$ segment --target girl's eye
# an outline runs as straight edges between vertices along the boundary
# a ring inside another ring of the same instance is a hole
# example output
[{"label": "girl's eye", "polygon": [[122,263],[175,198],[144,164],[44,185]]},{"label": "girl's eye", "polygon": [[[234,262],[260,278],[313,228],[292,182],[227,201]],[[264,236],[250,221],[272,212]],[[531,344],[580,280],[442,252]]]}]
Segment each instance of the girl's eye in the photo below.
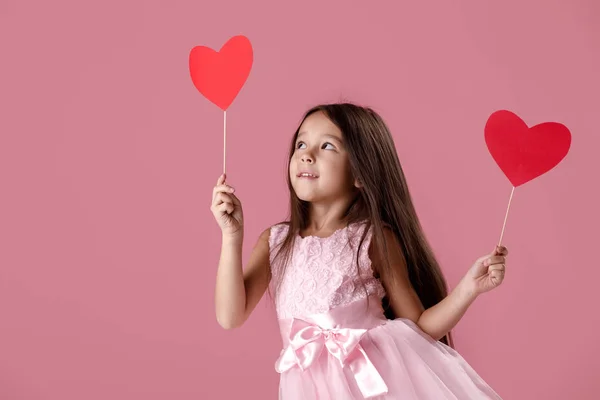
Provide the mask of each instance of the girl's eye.
[{"label": "girl's eye", "polygon": [[[328,142],[327,142],[322,145],[323,150],[327,148],[327,146],[332,146],[329,148],[335,150],[335,146],[332,144]],[[301,146],[305,146],[307,145],[303,142],[298,142],[296,145],[296,149],[299,149],[303,147]]]}]

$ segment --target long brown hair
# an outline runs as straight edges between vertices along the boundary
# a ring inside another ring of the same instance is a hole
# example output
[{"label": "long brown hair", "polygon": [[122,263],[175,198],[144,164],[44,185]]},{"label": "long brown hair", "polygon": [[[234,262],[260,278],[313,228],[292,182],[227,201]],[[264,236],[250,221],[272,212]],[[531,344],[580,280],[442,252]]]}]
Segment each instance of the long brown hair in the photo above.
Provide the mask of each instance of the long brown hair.
[{"label": "long brown hair", "polygon": [[[374,250],[378,252],[378,260],[387,260],[385,239],[383,230],[385,226],[392,230],[401,245],[408,270],[409,279],[425,309],[435,305],[447,296],[447,285],[434,254],[427,241],[417,216],[391,134],[383,119],[373,109],[349,103],[320,104],[306,112],[292,139],[287,167],[289,172],[290,162],[295,150],[297,138],[301,124],[307,117],[316,112],[322,112],[341,130],[353,175],[362,185],[346,213],[347,224],[366,219],[367,225],[363,235],[363,240],[372,225]],[[290,226],[286,236],[280,244],[276,257],[284,256],[286,262],[282,263],[279,273],[271,276],[277,293],[292,251],[294,241],[298,233],[307,227],[309,203],[301,200],[296,196],[288,172],[287,179],[290,196],[289,221],[284,222]],[[398,272],[388,263],[376,266],[378,274],[389,282],[394,282]],[[385,314],[388,319],[396,318],[386,296],[382,301]],[[451,334],[439,339],[444,343],[452,346]]]}]

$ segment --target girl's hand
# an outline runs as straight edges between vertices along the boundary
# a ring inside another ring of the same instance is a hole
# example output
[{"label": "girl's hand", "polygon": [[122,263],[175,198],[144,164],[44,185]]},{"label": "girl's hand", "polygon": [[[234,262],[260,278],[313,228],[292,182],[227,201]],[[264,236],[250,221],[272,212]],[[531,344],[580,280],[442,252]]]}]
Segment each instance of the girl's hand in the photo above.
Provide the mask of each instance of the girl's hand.
[{"label": "girl's hand", "polygon": [[219,226],[224,234],[232,235],[242,233],[243,223],[243,215],[242,206],[240,200],[233,194],[234,188],[226,184],[225,183],[226,175],[222,174],[219,178],[216,185],[213,190],[212,204],[210,208]]},{"label": "girl's hand", "polygon": [[504,280],[506,264],[506,257],[509,251],[503,246],[497,246],[495,250],[490,254],[479,258],[470,269],[464,279],[470,290],[473,294],[478,295],[491,290],[499,286]]}]

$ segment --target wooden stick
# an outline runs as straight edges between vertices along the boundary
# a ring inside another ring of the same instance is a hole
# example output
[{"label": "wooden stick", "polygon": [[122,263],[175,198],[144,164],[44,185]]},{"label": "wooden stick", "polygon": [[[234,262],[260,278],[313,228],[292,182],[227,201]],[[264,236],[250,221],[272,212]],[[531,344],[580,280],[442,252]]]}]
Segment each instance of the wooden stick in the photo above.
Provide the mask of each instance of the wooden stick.
[{"label": "wooden stick", "polygon": [[224,128],[223,135],[224,139],[223,146],[223,174],[225,174],[226,170],[226,111],[224,111],[223,130]]},{"label": "wooden stick", "polygon": [[505,217],[499,242],[498,246],[500,246],[501,245],[505,229],[507,219],[511,203],[515,189],[515,187],[513,186],[509,200],[508,206],[507,208]]}]

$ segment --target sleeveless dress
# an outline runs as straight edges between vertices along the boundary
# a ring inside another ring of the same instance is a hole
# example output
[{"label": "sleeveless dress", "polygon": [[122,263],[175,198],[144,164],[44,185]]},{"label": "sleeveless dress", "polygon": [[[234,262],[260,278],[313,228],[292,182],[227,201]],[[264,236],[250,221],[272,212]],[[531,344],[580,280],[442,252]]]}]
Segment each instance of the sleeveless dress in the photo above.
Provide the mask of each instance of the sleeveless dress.
[{"label": "sleeveless dress", "polygon": [[381,302],[386,293],[379,280],[374,277],[368,253],[372,230],[368,231],[359,251],[360,240],[366,226],[363,221],[338,230],[326,238],[296,235],[292,257],[284,272],[280,260],[273,260],[277,248],[287,234],[288,224],[279,224],[271,227],[269,242],[272,274],[274,278],[283,275],[280,292],[276,294],[275,304],[284,348],[274,366],[280,374],[279,400],[332,400],[369,399],[433,400],[502,399],[453,348],[433,339],[408,319],[387,320],[383,313]]}]

